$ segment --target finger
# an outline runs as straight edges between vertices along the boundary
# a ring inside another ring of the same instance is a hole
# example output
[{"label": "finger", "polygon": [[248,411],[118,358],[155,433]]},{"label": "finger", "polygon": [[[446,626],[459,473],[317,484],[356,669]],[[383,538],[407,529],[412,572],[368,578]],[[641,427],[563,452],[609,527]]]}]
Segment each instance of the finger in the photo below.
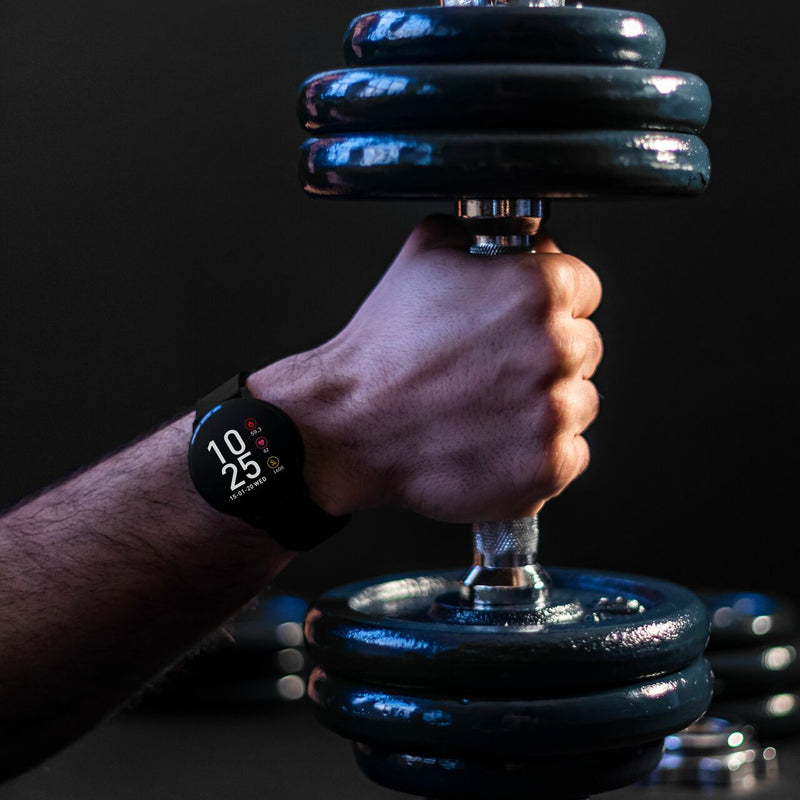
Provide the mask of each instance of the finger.
[{"label": "finger", "polygon": [[582,474],[588,469],[591,459],[590,447],[586,439],[581,435],[577,435],[573,440],[574,461],[576,468],[574,480]]},{"label": "finger", "polygon": [[535,237],[535,251],[538,253],[560,253],[564,252],[557,245],[547,229],[542,227]]},{"label": "finger", "polygon": [[[534,259],[535,271],[538,277],[543,283],[543,298],[546,310],[555,309],[569,310],[573,318],[584,318],[590,316],[598,307],[602,298],[602,288],[599,278],[595,272],[583,262],[571,255],[540,253],[527,258]],[[503,258],[520,258],[520,256],[508,256]]]},{"label": "finger", "polygon": [[583,358],[578,370],[581,378],[585,380],[590,380],[596,372],[602,360],[604,351],[602,338],[596,325],[590,320],[583,318],[578,318],[573,321],[575,333],[585,344]]},{"label": "finger", "polygon": [[590,317],[597,309],[602,299],[602,284],[596,272],[583,262],[575,258],[570,258],[576,275],[575,285],[576,289],[572,307],[573,317],[577,319]]},{"label": "finger", "polygon": [[449,215],[432,215],[427,217],[412,231],[403,248],[403,253],[410,256],[441,248],[451,248],[460,250],[467,254],[471,237],[455,216]]},{"label": "finger", "polygon": [[[557,479],[550,487],[546,495],[546,500],[559,496],[569,486],[588,468],[590,461],[590,449],[587,441],[582,435],[578,434],[568,439],[563,438],[558,446],[561,454],[560,467]],[[543,504],[544,500],[539,507]]]},{"label": "finger", "polygon": [[575,425],[577,433],[582,434],[593,424],[599,415],[600,407],[600,399],[599,394],[595,386],[591,381],[585,380],[578,380],[573,390],[576,401],[575,406]]}]

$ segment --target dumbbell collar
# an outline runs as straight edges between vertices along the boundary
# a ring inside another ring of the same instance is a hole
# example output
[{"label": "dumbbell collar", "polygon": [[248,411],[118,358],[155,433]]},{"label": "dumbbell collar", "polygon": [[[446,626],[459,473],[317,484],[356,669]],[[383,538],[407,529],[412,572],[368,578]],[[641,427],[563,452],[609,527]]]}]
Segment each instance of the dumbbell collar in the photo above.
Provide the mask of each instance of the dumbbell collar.
[{"label": "dumbbell collar", "polygon": [[470,252],[475,255],[489,256],[534,251],[534,238],[549,215],[549,201],[540,199],[473,199],[463,198],[456,202],[456,214],[472,237]]},{"label": "dumbbell collar", "polygon": [[441,6],[481,7],[506,6],[541,7],[563,7],[565,4],[565,0],[441,0]]}]

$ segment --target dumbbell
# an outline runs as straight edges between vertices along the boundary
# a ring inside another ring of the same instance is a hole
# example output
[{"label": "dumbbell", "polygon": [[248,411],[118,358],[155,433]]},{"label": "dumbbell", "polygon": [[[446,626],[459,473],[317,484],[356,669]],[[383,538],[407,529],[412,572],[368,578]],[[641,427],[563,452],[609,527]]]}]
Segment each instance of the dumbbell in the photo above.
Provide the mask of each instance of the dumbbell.
[{"label": "dumbbell", "polygon": [[202,642],[197,651],[184,658],[141,698],[140,708],[148,710],[230,708],[273,708],[305,697],[309,669],[302,625],[308,604],[306,599],[298,595],[269,590],[263,593],[251,604],[228,621],[222,629]]},{"label": "dumbbell", "polygon": [[[429,797],[502,798],[524,790],[555,798],[580,798],[640,780],[659,764],[665,736],[680,731],[702,715],[711,699],[712,677],[703,653],[708,637],[707,610],[696,595],[673,583],[639,576],[544,568],[538,564],[538,518],[475,524],[473,531],[474,564],[469,569],[394,576],[348,585],[324,594],[309,608],[304,629],[314,667],[308,690],[323,724],[354,741],[357,761],[370,778],[393,789]],[[534,0],[520,4],[445,0],[441,6],[388,10],[361,15],[351,23],[344,43],[348,69],[314,75],[301,88],[298,113],[310,137],[301,148],[300,177],[307,194],[320,198],[456,200],[456,213],[472,236],[471,253],[481,256],[532,251],[551,199],[698,195],[710,178],[709,153],[698,136],[711,111],[708,89],[696,75],[659,70],[666,44],[660,25],[648,15],[608,9],[565,6],[563,0]]]},{"label": "dumbbell", "polygon": [[778,773],[778,755],[774,745],[762,746],[758,739],[775,740],[800,731],[800,631],[796,606],[788,599],[755,592],[698,591],[709,615],[711,634],[706,654],[714,675],[714,694],[707,715],[683,731],[667,738],[665,754],[659,766],[646,780],[651,784],[670,783],[709,787],[722,785],[743,789],[752,788],[761,782],[774,780]]},{"label": "dumbbell", "polygon": [[709,713],[679,734],[668,736],[665,743],[665,753],[659,766],[643,783],[649,785],[667,784],[697,787],[709,791],[721,786],[733,790],[738,794],[775,781],[779,774],[777,753],[774,747],[761,745],[756,738],[754,727],[738,718],[717,716]]},{"label": "dumbbell", "polygon": [[775,739],[800,732],[800,622],[796,606],[789,599],[756,592],[701,592],[700,596],[706,605],[711,621],[711,635],[707,653],[715,678],[712,712],[721,715],[735,715],[754,725],[760,735]]}]

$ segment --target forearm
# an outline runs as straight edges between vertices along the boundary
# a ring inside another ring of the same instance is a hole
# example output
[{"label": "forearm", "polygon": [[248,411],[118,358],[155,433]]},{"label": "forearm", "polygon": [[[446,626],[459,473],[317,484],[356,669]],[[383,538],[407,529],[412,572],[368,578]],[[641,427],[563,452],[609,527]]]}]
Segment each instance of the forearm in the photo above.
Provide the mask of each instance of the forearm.
[{"label": "forearm", "polygon": [[[0,520],[0,574],[3,590],[0,619],[0,720],[5,742],[2,770],[7,775],[41,759],[97,723],[255,596],[293,556],[263,532],[215,511],[199,497],[188,475],[187,451],[194,415],[187,415],[11,511]],[[253,375],[251,388],[284,407],[307,432],[313,447],[309,467],[318,475],[314,452],[324,457],[322,445],[312,444],[325,403],[320,398],[331,391],[309,363],[300,371],[293,359]],[[329,486],[322,501],[334,509],[349,502]]]},{"label": "forearm", "polygon": [[[587,266],[550,248],[542,254],[498,257],[492,269],[465,252],[464,231],[453,219],[430,219],[415,231],[388,272],[345,329],[327,344],[259,371],[247,381],[252,394],[283,409],[299,427],[306,450],[305,477],[313,500],[334,517],[367,507],[394,505],[452,523],[503,519],[537,511],[547,499],[561,492],[588,464],[588,448],[581,434],[597,413],[597,393],[590,380],[603,353],[600,338],[588,317],[600,303],[600,282]],[[0,517],[0,730],[6,735],[0,776],[22,771],[94,725],[257,594],[293,556],[263,532],[216,512],[201,499],[190,480],[187,455],[193,416],[188,415]]]}]

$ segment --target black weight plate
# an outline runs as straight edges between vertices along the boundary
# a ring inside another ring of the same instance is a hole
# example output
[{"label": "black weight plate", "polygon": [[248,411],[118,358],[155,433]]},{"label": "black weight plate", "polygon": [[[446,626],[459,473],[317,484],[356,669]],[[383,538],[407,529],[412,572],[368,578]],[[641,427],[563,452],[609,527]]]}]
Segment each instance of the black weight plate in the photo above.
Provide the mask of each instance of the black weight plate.
[{"label": "black weight plate", "polygon": [[563,758],[529,759],[523,762],[436,758],[394,752],[357,743],[354,747],[357,762],[367,777],[382,786],[421,797],[442,798],[449,800],[485,800],[489,798],[536,797],[576,800],[632,784],[645,778],[659,765],[664,743],[659,741],[617,751],[595,752]]},{"label": "black weight plate", "polygon": [[375,675],[367,675],[362,683],[336,677],[317,667],[310,677],[308,691],[322,722],[336,733],[355,741],[404,752],[410,749],[419,754],[521,760],[533,753],[561,755],[642,744],[680,731],[704,714],[712,698],[712,677],[708,663],[702,657],[682,671],[644,682],[591,693],[528,700],[515,698],[513,684],[504,686],[510,697],[502,699],[461,698],[435,693],[421,693],[375,687]]},{"label": "black weight plate", "polygon": [[[706,648],[708,630],[705,609],[695,594],[667,581],[625,575],[563,569],[551,569],[553,599],[570,598],[580,603],[586,614],[574,622],[537,625],[491,625],[461,624],[434,620],[428,612],[435,599],[458,588],[463,571],[453,570],[434,576],[411,574],[352,584],[327,592],[309,608],[305,630],[312,660],[336,676],[388,686],[443,690],[452,695],[501,696],[511,688],[518,697],[546,697],[555,693],[569,694],[629,684],[678,671],[693,662]],[[593,611],[600,599],[621,596],[639,601],[640,613],[625,615],[598,614]]]},{"label": "black weight plate", "polygon": [[147,711],[174,709],[187,710],[198,710],[236,708],[255,710],[260,708],[264,709],[303,699],[306,695],[307,675],[288,674],[279,676],[263,676],[257,679],[212,681],[194,676],[170,675],[164,681],[148,691],[142,698],[141,705],[134,707]]},{"label": "black weight plate", "polygon": [[[259,598],[256,607],[239,613],[226,625],[232,634],[227,646],[235,647],[238,651],[272,651],[303,646],[302,624],[308,607],[308,601],[299,595],[276,593],[266,593]],[[222,647],[227,645],[223,640]]]},{"label": "black weight plate", "polygon": [[270,652],[251,649],[239,649],[232,646],[189,658],[175,671],[176,677],[200,680],[235,682],[241,680],[256,679],[302,672],[306,664],[306,654],[303,648],[286,648]]},{"label": "black weight plate", "polygon": [[800,633],[797,610],[793,603],[786,599],[755,592],[700,592],[699,595],[706,605],[711,623],[711,633],[710,648],[715,649],[719,648],[752,647],[764,643],[780,643]]},{"label": "black weight plate", "polygon": [[689,196],[703,193],[710,179],[710,162],[708,150],[698,136],[635,131],[593,131],[553,133],[415,133],[354,134],[308,139],[301,148],[300,177],[305,191],[313,196],[360,199],[375,198],[440,199],[464,197],[609,197],[678,195]]},{"label": "black weight plate", "polygon": [[727,650],[710,650],[707,654],[715,676],[715,697],[719,699],[780,692],[800,684],[800,640],[790,644],[779,644],[768,645],[758,648]]},{"label": "black weight plate", "polygon": [[766,696],[722,701],[713,701],[709,712],[717,716],[736,716],[755,726],[758,736],[763,744],[768,739],[794,735],[800,732],[800,689],[795,686],[795,691]]},{"label": "black weight plate", "polygon": [[351,22],[345,38],[345,60],[351,66],[424,63],[517,62],[626,65],[658,69],[663,59],[666,45],[664,33],[657,21],[648,15],[614,9],[566,7],[561,8],[489,7],[420,7],[376,11],[359,16]]},{"label": "black weight plate", "polygon": [[465,65],[429,65],[362,68],[326,72],[309,78],[301,89],[297,108],[301,122],[307,130],[322,133],[352,131],[455,129],[566,130],[603,129],[649,129],[696,133],[707,124],[712,100],[707,85],[698,77],[687,73],[600,66],[589,67],[509,64]]}]

